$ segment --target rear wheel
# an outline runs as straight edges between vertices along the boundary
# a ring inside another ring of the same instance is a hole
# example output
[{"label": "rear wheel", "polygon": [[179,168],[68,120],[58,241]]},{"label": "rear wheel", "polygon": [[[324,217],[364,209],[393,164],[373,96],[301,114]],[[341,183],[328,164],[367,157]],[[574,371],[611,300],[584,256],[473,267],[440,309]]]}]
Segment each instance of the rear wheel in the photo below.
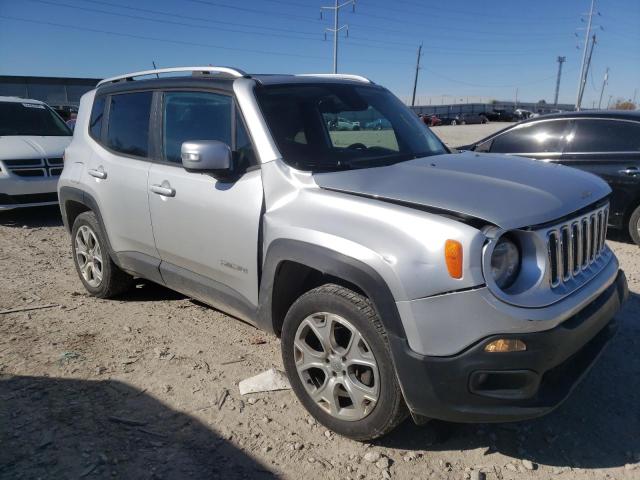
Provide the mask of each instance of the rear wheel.
[{"label": "rear wheel", "polygon": [[457,120],[452,120],[451,123],[452,126],[456,126],[458,124]]},{"label": "rear wheel", "polygon": [[93,212],[89,211],[80,214],[74,222],[72,230],[72,249],[75,266],[78,274],[86,290],[93,295],[100,298],[111,298],[127,290],[132,284],[132,277],[118,268],[110,258],[104,234],[101,229]]},{"label": "rear wheel", "polygon": [[628,227],[629,233],[633,241],[638,245],[640,245],[640,205],[631,214]]},{"label": "rear wheel", "polygon": [[327,284],[305,293],[292,306],[286,316],[282,333],[282,350],[283,362],[294,391],[305,408],[321,423],[337,433],[356,440],[371,440],[386,434],[406,418],[407,411],[395,373],[384,329],[370,301],[352,290],[333,284]]}]

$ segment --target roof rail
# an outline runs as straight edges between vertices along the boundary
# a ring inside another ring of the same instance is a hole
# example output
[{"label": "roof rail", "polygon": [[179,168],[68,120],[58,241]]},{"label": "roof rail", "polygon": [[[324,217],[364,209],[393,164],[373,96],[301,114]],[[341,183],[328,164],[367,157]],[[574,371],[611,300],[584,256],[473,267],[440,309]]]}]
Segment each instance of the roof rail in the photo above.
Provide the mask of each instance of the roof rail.
[{"label": "roof rail", "polygon": [[122,81],[132,81],[136,77],[181,72],[190,72],[193,74],[224,74],[236,78],[249,76],[241,70],[229,67],[199,66],[193,67],[185,67],[165,68],[157,69],[135,72],[105,79],[99,82],[96,86],[99,86],[110,83],[114,83]]},{"label": "roof rail", "polygon": [[337,74],[320,73],[316,74],[298,74],[294,76],[313,77],[333,78],[340,79],[353,80],[362,82],[367,83],[374,83],[369,79],[360,75],[346,74]]}]

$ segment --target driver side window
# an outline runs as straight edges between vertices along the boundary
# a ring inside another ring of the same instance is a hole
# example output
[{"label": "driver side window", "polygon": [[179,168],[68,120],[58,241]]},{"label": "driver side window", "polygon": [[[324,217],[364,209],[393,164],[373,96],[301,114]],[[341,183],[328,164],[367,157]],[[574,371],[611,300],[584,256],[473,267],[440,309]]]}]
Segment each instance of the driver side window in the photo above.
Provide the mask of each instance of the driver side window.
[{"label": "driver side window", "polygon": [[232,100],[230,96],[213,93],[201,92],[165,92],[163,103],[163,146],[164,160],[173,163],[181,163],[181,147],[183,142],[201,140],[216,140],[232,146]]}]

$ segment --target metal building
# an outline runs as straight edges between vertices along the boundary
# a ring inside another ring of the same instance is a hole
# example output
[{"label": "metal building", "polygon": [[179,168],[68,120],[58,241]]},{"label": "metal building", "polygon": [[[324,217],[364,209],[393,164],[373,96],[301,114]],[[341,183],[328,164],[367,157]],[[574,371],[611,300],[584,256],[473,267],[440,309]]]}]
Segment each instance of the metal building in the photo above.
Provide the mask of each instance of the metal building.
[{"label": "metal building", "polygon": [[51,105],[72,105],[77,106],[82,95],[96,86],[100,79],[94,78],[43,77],[25,76],[6,76],[0,76],[0,96],[15,96],[40,100]]}]

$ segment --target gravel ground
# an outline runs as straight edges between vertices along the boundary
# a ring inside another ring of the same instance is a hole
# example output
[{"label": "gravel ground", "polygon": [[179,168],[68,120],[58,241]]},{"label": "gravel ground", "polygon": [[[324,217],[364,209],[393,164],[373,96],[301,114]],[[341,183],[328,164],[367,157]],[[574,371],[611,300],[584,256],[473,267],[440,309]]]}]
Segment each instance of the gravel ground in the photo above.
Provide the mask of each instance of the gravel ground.
[{"label": "gravel ground", "polygon": [[[56,207],[0,213],[0,310],[20,307],[55,306],[0,316],[0,478],[288,478],[292,479],[437,478],[449,479],[640,478],[640,326],[640,273],[638,248],[617,234],[608,239],[628,276],[632,297],[620,314],[621,330],[603,357],[566,403],[545,418],[512,424],[463,425],[434,422],[420,428],[407,421],[394,433],[373,444],[356,443],[332,434],[311,419],[290,391],[239,396],[237,382],[273,366],[281,368],[278,340],[219,312],[156,285],[141,282],[134,291],[117,300],[106,301],[88,297],[77,278],[71,258],[69,242]],[[469,142],[504,124],[481,126],[438,127],[435,132],[452,145]]]}]

